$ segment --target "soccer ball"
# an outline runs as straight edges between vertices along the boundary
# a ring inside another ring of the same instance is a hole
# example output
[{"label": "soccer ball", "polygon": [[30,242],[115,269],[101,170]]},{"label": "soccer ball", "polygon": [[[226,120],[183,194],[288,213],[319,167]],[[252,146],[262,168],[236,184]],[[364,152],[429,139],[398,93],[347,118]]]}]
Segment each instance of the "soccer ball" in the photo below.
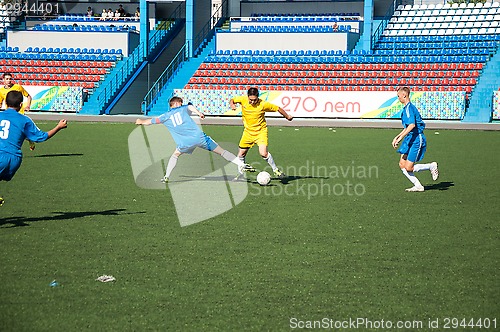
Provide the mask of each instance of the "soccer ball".
[{"label": "soccer ball", "polygon": [[269,184],[271,180],[271,176],[268,172],[264,171],[261,171],[257,176],[257,181],[260,185],[264,186]]}]

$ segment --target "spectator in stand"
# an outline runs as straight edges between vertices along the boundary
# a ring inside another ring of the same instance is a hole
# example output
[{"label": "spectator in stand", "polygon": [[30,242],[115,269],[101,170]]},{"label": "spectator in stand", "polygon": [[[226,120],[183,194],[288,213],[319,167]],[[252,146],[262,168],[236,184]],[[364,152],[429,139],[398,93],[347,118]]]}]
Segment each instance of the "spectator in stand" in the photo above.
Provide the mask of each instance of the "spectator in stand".
[{"label": "spectator in stand", "polygon": [[102,21],[106,21],[107,19],[107,13],[106,9],[103,9],[101,15],[100,19],[98,20]]},{"label": "spectator in stand", "polygon": [[107,15],[107,20],[113,20],[114,18],[114,13],[112,9],[110,8],[108,8]]},{"label": "spectator in stand", "polygon": [[138,6],[134,14],[134,20],[136,21],[140,20],[140,9]]},{"label": "spectator in stand", "polygon": [[121,15],[118,9],[117,9],[114,14],[114,16],[113,20],[117,21],[121,19]]},{"label": "spectator in stand", "polygon": [[94,15],[94,13],[91,7],[89,6],[87,10],[86,15],[88,17],[93,17]]},{"label": "spectator in stand", "polygon": [[121,4],[120,4],[117,10],[119,13],[121,18],[126,17],[127,15],[127,14],[125,10]]}]

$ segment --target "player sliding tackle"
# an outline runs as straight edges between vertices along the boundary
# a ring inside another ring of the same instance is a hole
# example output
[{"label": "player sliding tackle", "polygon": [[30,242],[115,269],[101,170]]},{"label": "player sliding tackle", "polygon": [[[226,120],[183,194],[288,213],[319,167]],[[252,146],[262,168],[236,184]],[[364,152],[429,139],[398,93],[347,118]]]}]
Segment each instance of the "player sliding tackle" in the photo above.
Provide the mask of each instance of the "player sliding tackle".
[{"label": "player sliding tackle", "polygon": [[219,146],[211,137],[207,135],[201,130],[190,116],[189,111],[198,115],[201,119],[205,118],[204,114],[199,111],[191,104],[183,105],[183,99],[175,96],[171,98],[169,102],[170,108],[168,111],[158,117],[146,119],[137,119],[135,123],[138,125],[162,124],[166,126],[177,146],[175,150],[168,161],[166,173],[161,182],[167,183],[171,174],[177,163],[178,158],[183,154],[190,154],[198,147],[218,154],[228,161],[237,165],[239,174],[243,174],[243,172],[255,172],[255,169],[242,161],[233,154]]}]

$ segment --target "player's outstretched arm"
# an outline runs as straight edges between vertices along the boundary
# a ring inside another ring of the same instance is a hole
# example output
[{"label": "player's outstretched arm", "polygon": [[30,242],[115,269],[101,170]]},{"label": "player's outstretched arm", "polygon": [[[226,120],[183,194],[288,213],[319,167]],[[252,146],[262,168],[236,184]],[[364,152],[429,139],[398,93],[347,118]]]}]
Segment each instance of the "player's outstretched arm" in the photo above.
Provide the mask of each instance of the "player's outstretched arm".
[{"label": "player's outstretched arm", "polygon": [[194,106],[192,104],[188,104],[188,110],[192,112],[193,113],[197,114],[201,119],[204,119],[205,117],[205,115],[201,112]]},{"label": "player's outstretched arm", "polygon": [[58,124],[52,129],[47,132],[48,134],[48,138],[50,138],[52,137],[58,132],[62,129],[66,128],[67,126],[67,122],[65,119],[61,119]]},{"label": "player's outstretched arm", "polygon": [[280,107],[278,110],[279,113],[289,121],[292,121],[293,120],[293,116],[287,113],[284,109]]},{"label": "player's outstretched arm", "polygon": [[151,119],[136,119],[135,124],[138,125],[145,125],[147,126],[152,124]]},{"label": "player's outstretched arm", "polygon": [[230,102],[230,107],[233,111],[234,110],[238,107],[237,106],[233,99],[231,99]]},{"label": "player's outstretched arm", "polygon": [[24,110],[29,112],[31,109],[32,98],[31,95],[28,94],[27,99],[27,100]]}]

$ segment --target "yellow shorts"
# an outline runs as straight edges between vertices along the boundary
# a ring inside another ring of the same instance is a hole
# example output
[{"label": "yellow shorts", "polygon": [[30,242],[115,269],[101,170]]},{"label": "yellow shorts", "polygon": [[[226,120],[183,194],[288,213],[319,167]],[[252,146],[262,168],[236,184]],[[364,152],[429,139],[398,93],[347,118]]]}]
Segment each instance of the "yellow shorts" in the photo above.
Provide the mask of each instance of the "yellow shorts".
[{"label": "yellow shorts", "polygon": [[259,146],[264,145],[264,146],[268,146],[268,132],[266,127],[264,130],[262,130],[256,134],[251,134],[246,131],[244,131],[239,143],[239,147],[245,149],[251,148],[252,146],[256,144]]}]

